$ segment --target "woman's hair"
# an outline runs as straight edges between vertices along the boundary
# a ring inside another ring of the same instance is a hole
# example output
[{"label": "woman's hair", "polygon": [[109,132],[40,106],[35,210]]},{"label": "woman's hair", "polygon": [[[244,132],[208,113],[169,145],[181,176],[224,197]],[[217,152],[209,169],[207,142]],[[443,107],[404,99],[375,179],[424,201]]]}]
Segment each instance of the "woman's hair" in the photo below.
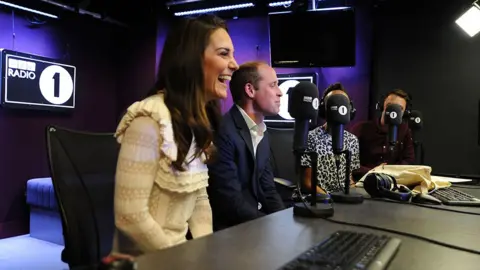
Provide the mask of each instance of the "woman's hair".
[{"label": "woman's hair", "polygon": [[194,157],[198,157],[204,152],[209,160],[211,152],[210,146],[213,139],[213,130],[217,129],[220,117],[220,102],[216,100],[207,102],[204,81],[204,72],[203,67],[204,53],[210,41],[211,34],[218,29],[228,30],[224,21],[217,17],[209,15],[203,15],[196,18],[184,19],[174,26],[169,32],[166,38],[160,60],[157,76],[157,83],[147,96],[156,95],[160,90],[164,90],[165,103],[171,114],[174,136],[178,149],[177,160],[173,162],[174,168],[181,171],[186,170],[183,166],[186,160],[192,141],[192,135],[195,139],[196,145]]},{"label": "woman's hair", "polygon": [[344,87],[340,82],[336,82],[336,83],[331,84],[327,87],[323,93],[322,98],[322,99],[326,99],[325,98],[330,92],[338,90],[342,91],[346,94],[348,95]]}]

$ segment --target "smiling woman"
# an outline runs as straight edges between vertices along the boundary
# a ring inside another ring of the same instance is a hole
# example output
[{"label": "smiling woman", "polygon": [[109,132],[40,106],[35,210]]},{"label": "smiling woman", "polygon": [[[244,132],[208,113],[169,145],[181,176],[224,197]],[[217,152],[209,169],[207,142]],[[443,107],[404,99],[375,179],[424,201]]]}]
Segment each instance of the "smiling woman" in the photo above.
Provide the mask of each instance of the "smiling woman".
[{"label": "smiling woman", "polygon": [[117,230],[115,235],[113,252],[134,255],[169,247],[186,241],[186,234],[189,229],[194,239],[212,232],[212,214],[206,190],[208,179],[206,163],[211,153],[212,130],[215,126],[215,118],[220,116],[218,100],[227,97],[227,87],[226,82],[238,67],[233,55],[234,48],[225,24],[221,19],[211,16],[202,16],[197,18],[184,20],[171,30],[166,39],[159,66],[157,83],[147,98],[130,106],[119,124],[116,135],[121,146],[117,168],[115,188],[115,222]]}]

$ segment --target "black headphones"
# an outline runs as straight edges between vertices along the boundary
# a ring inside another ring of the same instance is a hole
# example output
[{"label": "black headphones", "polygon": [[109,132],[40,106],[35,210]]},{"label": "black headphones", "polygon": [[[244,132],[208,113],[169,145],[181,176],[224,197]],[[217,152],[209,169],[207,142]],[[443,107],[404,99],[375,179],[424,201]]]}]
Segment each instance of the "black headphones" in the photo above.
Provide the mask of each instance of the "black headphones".
[{"label": "black headphones", "polygon": [[[326,108],[325,99],[328,94],[333,91],[339,90],[342,91],[348,95],[348,93],[344,90],[342,85],[339,82],[328,87],[326,91],[324,93],[320,101],[318,113],[318,116],[323,119],[326,119]],[[356,109],[353,102],[349,96],[350,104],[350,109],[349,107],[350,115],[350,121],[354,120],[356,113]]]},{"label": "black headphones", "polygon": [[398,186],[395,178],[389,175],[381,173],[371,173],[366,176],[363,182],[364,188],[367,192],[372,198],[388,198],[393,200],[402,201],[409,201],[412,197],[412,191],[408,188],[404,186]]},{"label": "black headphones", "polygon": [[[399,89],[395,89],[380,97],[375,106],[375,109],[381,113],[383,112],[384,108],[385,99],[389,96],[393,94],[393,95],[402,96],[397,93],[401,90]],[[403,118],[409,118],[411,113],[412,107],[412,96],[408,93],[401,91],[407,95],[406,99],[405,97],[406,102],[406,106]]]}]

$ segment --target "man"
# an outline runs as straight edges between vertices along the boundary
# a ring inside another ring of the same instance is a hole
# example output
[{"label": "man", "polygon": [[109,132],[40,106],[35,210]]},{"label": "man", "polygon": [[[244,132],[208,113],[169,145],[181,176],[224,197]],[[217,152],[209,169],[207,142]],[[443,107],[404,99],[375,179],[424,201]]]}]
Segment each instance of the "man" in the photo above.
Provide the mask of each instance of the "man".
[{"label": "man", "polygon": [[264,62],[249,62],[240,66],[238,70],[233,73],[230,84],[230,89],[234,103],[229,112],[225,114],[214,141],[217,151],[217,156],[209,168],[209,186],[208,190],[213,214],[213,222],[214,230],[219,230],[261,217],[268,214],[284,209],[283,203],[275,187],[273,174],[270,162],[270,146],[264,122],[264,115],[278,115],[282,93],[278,86],[278,81],[275,71]]},{"label": "man", "polygon": [[407,123],[403,123],[398,127],[397,143],[392,153],[389,149],[388,134],[388,127],[385,123],[385,112],[388,105],[393,104],[397,104],[401,106],[404,113],[410,103],[410,97],[406,92],[400,89],[396,89],[388,93],[380,103],[381,115],[380,119],[359,123],[352,127],[351,132],[358,137],[360,146],[360,159],[361,167],[357,170],[353,172],[354,177],[357,181],[366,174],[371,169],[381,164],[404,165],[413,164],[415,160],[414,155],[414,149],[412,137]]},{"label": "man", "polygon": [[[317,193],[329,193],[343,190],[346,173],[346,155],[335,156],[333,152],[331,131],[326,123],[309,132],[307,142],[307,152],[315,152],[318,154],[317,175],[318,184],[317,189]],[[344,131],[344,149],[349,149],[351,154],[350,173],[352,171],[360,168],[359,149],[358,139],[348,131]],[[319,114],[322,118],[326,118],[325,109],[326,111],[326,102],[328,98],[334,95],[345,95],[348,99],[348,95],[340,83],[336,83],[329,86],[324,92],[320,104],[324,105],[318,109],[324,112]],[[311,186],[312,165],[309,155],[303,155],[301,159],[301,164],[305,169],[304,187],[310,190]],[[354,109],[352,101],[350,103],[350,112]],[[353,183],[352,177],[352,173],[349,174],[350,182]],[[338,158],[340,162],[338,169],[336,163]]]}]

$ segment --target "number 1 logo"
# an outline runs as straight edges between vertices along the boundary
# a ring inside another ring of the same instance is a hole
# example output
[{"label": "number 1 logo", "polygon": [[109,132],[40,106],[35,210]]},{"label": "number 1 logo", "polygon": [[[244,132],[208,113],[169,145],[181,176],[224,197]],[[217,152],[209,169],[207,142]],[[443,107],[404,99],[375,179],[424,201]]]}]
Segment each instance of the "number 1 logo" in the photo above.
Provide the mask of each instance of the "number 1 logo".
[{"label": "number 1 logo", "polygon": [[73,93],[73,80],[67,70],[60,66],[53,65],[48,67],[41,73],[39,81],[39,87],[42,94],[45,99],[49,102],[53,104],[59,105],[64,103],[72,97]]}]

